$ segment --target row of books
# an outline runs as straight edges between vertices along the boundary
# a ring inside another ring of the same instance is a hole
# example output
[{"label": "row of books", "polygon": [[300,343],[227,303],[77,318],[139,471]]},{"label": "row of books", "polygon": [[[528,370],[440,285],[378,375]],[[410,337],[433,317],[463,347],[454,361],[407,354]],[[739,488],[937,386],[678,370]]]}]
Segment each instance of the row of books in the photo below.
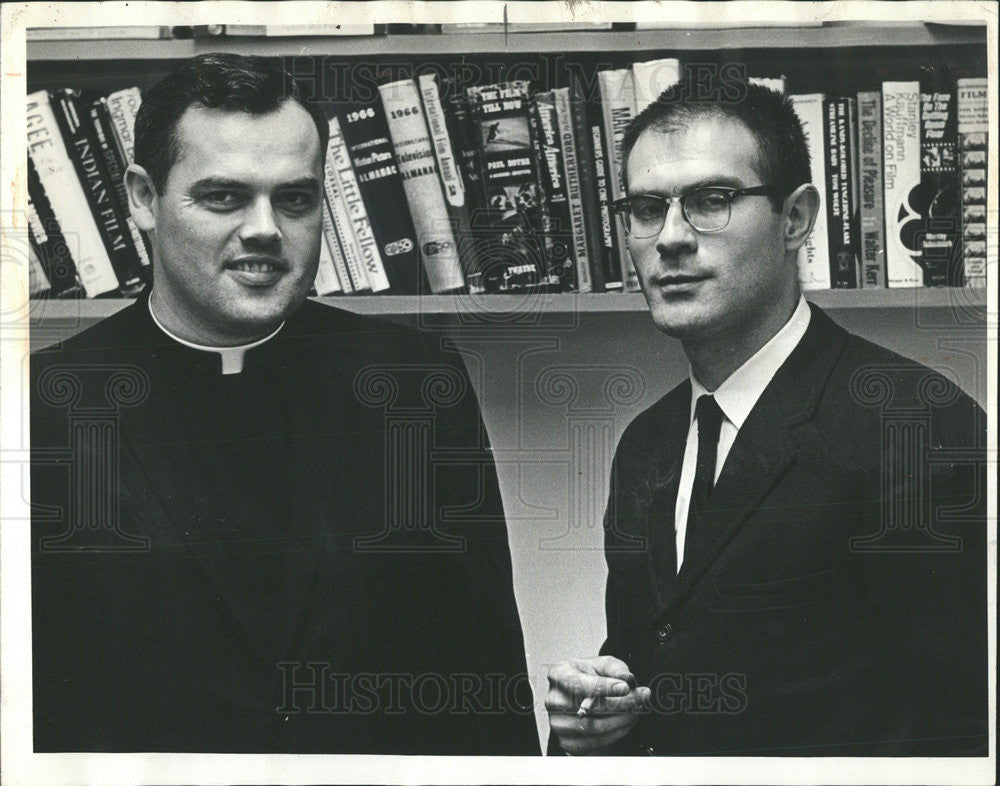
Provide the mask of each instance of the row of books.
[{"label": "row of books", "polygon": [[792,100],[809,139],[813,182],[820,188],[822,204],[813,233],[800,253],[800,276],[804,289],[942,286],[986,287],[986,239],[987,79],[965,78],[954,80],[939,70],[924,66],[917,81],[884,81],[881,90],[863,91],[853,95],[793,94]]},{"label": "row of books", "polygon": [[[505,293],[529,290],[597,292],[639,290],[624,230],[612,214],[611,202],[624,195],[620,173],[622,136],[630,120],[680,77],[681,63],[669,58],[598,71],[591,85],[575,77],[567,87],[537,92],[527,80],[481,85],[429,74],[379,85],[375,100],[329,105],[330,140],[325,170],[324,239],[315,287],[317,294]],[[920,81],[884,83],[881,90],[848,95],[792,95],[792,100],[806,130],[822,206],[815,230],[800,255],[801,278],[805,289],[952,285],[985,286],[986,79],[950,80],[935,69],[923,69]],[[35,293],[58,297],[131,296],[151,280],[148,243],[131,221],[121,180],[132,155],[132,123],[142,97],[135,87],[88,101],[75,90],[39,91],[28,97],[29,200]],[[785,78],[756,80],[784,92]]]}]

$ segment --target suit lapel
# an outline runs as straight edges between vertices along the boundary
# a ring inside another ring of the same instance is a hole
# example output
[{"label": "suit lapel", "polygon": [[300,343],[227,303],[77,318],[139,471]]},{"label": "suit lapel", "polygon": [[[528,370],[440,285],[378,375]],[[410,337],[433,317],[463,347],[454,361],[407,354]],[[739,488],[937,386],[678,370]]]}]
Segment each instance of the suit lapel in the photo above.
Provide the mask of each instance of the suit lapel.
[{"label": "suit lapel", "polygon": [[690,381],[686,380],[656,405],[661,408],[660,425],[655,436],[656,444],[653,453],[653,465],[650,469],[651,498],[642,533],[649,545],[645,552],[644,579],[651,597],[656,599],[659,609],[672,590],[676,578],[675,509],[687,433],[689,427],[691,388]]},{"label": "suit lapel", "polygon": [[737,435],[715,487],[699,517],[691,521],[686,537],[685,555],[681,570],[663,607],[672,606],[682,599],[724,549],[738,530],[761,505],[795,460],[796,450],[793,435],[795,427],[812,418],[832,369],[843,348],[847,333],[815,306],[811,306],[812,314],[806,334],[766,388]]}]

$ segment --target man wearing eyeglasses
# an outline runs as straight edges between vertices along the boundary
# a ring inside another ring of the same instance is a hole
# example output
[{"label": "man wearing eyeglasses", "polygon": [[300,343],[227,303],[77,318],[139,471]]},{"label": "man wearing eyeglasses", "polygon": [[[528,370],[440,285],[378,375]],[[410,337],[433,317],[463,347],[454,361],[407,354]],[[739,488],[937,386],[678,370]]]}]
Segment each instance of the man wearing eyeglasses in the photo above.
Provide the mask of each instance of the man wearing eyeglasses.
[{"label": "man wearing eyeglasses", "polygon": [[[820,208],[803,131],[788,98],[744,82],[739,101],[691,82],[675,85],[635,119],[623,139],[624,179],[628,196],[614,205],[629,235],[629,247],[654,323],[667,335],[680,340],[690,364],[689,378],[632,421],[617,447],[605,524],[607,636],[599,657],[557,663],[549,675],[550,752],[673,755],[985,755],[987,750],[985,494],[985,417],[975,402],[936,373],[845,331],[800,294],[796,259]],[[935,451],[951,461],[929,461]]]}]

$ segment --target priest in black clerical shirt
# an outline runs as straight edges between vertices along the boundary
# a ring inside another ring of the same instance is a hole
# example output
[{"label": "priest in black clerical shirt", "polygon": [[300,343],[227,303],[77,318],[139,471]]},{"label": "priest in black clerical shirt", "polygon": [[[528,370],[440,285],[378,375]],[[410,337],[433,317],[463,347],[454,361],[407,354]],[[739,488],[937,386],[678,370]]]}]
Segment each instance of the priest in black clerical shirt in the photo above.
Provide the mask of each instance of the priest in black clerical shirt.
[{"label": "priest in black clerical shirt", "polygon": [[461,359],[415,331],[307,301],[320,243],[327,122],[274,59],[208,54],[194,59],[146,93],[136,123],[135,162],[125,176],[133,217],[152,242],[154,281],[148,292],[123,311],[31,359],[34,750],[460,754],[538,754],[538,747],[500,494],[475,395]]}]

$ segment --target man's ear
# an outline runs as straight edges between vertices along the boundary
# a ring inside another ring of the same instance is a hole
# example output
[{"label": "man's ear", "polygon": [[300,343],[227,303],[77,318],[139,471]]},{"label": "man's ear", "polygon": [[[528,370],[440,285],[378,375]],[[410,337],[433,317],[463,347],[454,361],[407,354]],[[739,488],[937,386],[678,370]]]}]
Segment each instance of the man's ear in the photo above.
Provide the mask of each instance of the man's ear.
[{"label": "man's ear", "polygon": [[817,190],[810,182],[800,186],[785,199],[784,216],[784,239],[786,251],[796,251],[801,247],[812,230],[820,207],[820,198]]},{"label": "man's ear", "polygon": [[133,164],[127,168],[125,175],[125,184],[132,216],[138,228],[144,231],[154,230],[156,221],[154,208],[157,197],[157,193],[151,177],[143,167]]}]

